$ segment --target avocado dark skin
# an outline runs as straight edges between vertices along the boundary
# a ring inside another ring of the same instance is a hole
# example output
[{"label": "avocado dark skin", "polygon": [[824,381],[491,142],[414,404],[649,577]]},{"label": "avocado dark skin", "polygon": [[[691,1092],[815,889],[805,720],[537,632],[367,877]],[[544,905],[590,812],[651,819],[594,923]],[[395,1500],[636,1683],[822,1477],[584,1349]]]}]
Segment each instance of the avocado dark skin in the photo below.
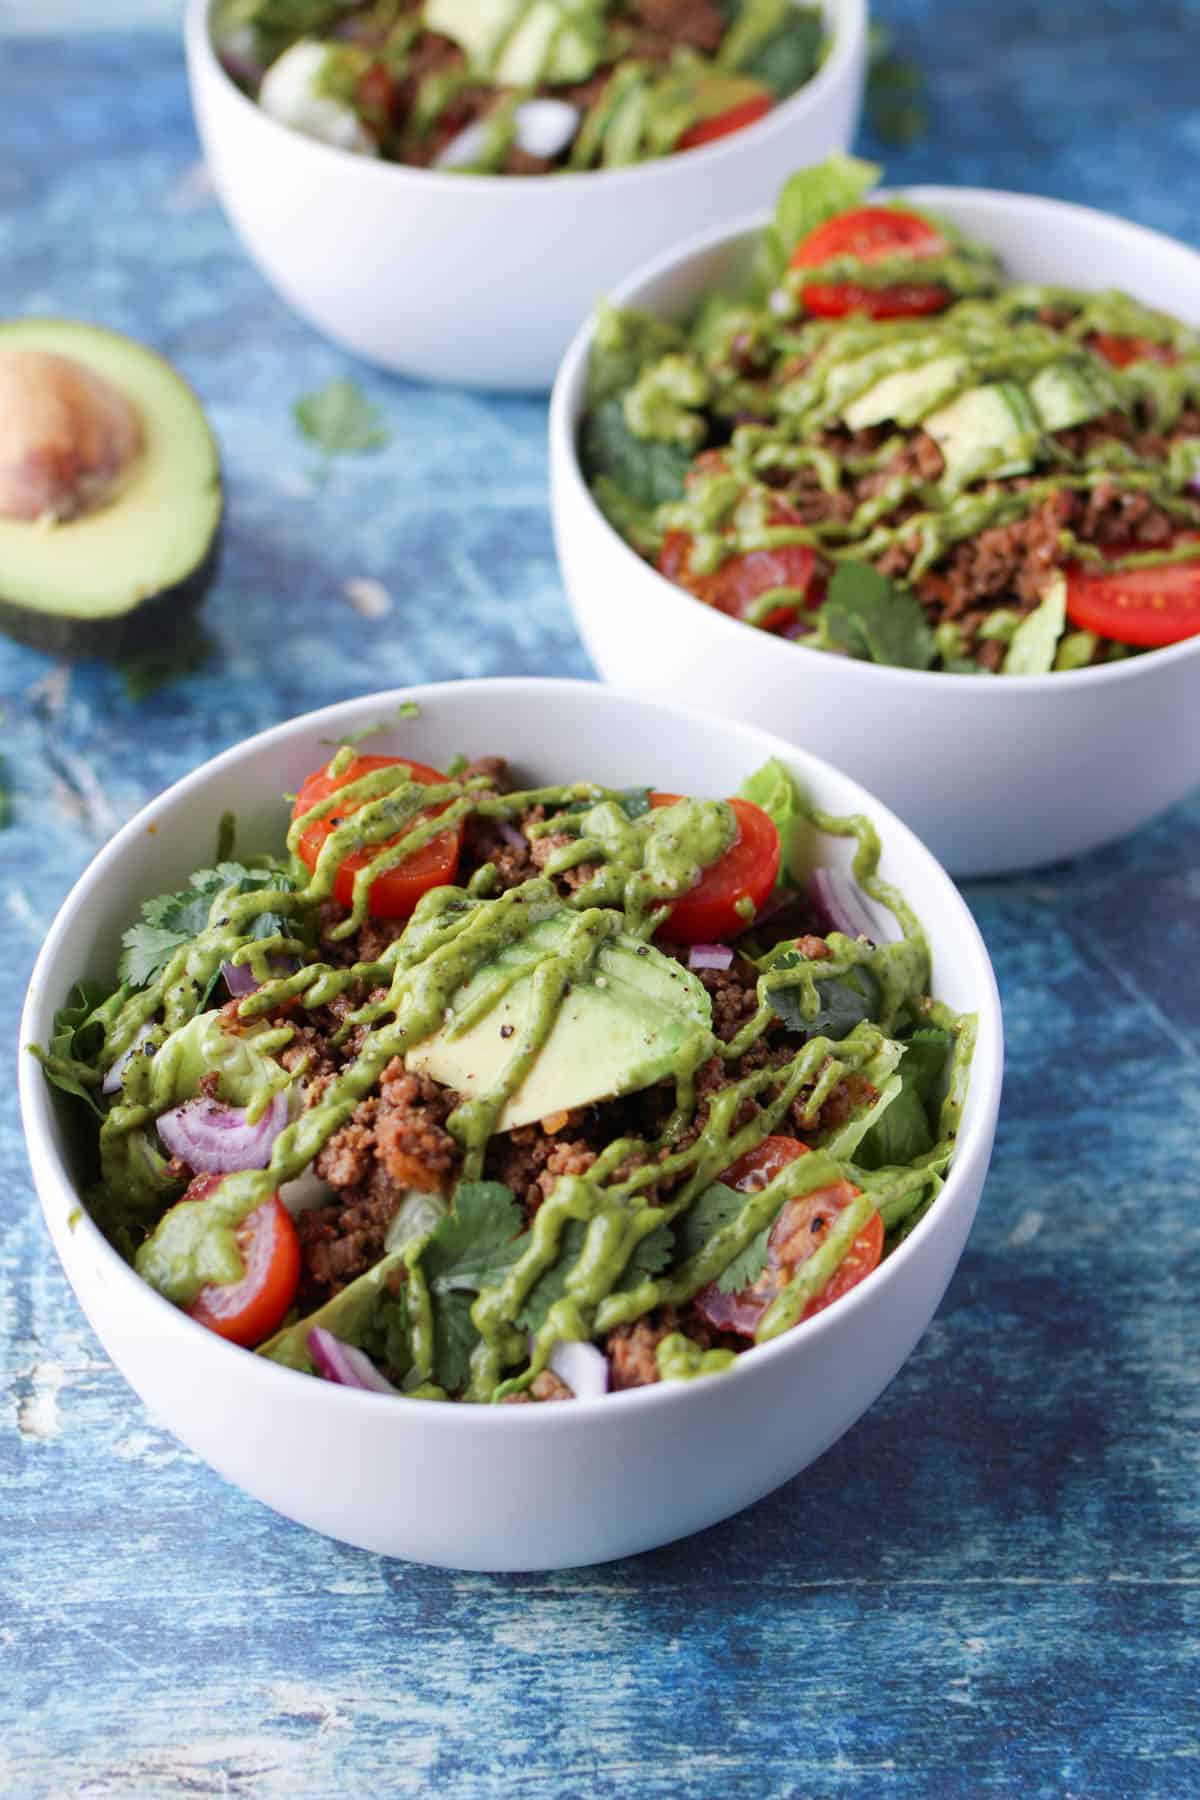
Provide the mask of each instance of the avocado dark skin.
[{"label": "avocado dark skin", "polygon": [[194,613],[218,570],[223,499],[215,444],[198,398],[169,364],[138,342],[102,328],[69,321],[28,319],[0,323],[0,631],[54,657],[123,659],[147,651],[167,650],[194,629]]},{"label": "avocado dark skin", "polygon": [[0,629],[9,637],[58,660],[121,660],[149,650],[169,649],[191,631],[197,610],[219,570],[223,531],[219,526],[201,563],[179,583],[161,590],[124,615],[94,620],[46,613],[0,598]]}]

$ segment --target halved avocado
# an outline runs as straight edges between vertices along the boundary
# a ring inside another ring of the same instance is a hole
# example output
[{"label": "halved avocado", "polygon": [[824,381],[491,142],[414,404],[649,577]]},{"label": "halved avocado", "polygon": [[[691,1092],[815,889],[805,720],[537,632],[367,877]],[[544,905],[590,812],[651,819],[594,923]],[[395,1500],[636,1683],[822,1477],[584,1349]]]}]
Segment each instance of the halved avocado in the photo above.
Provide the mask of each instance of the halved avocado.
[{"label": "halved avocado", "polygon": [[56,319],[30,318],[0,323],[0,386],[10,398],[0,409],[0,630],[53,655],[118,657],[172,640],[206,590],[216,568],[222,495],[216,445],[197,396],[165,360],[135,340],[98,326]]}]

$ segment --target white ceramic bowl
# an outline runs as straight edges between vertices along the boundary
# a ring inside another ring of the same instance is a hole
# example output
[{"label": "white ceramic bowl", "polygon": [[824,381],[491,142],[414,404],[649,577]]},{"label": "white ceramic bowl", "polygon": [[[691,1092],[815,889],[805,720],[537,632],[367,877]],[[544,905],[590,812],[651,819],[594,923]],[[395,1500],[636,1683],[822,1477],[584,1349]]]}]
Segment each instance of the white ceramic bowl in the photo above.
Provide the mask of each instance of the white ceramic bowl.
[{"label": "white ceramic bowl", "polygon": [[[287,1516],[360,1547],[441,1565],[494,1570],[572,1566],[634,1553],[718,1521],[793,1476],[842,1435],[895,1374],[927,1326],[963,1249],[989,1162],[1001,1087],[1002,1033],[998,996],[986,951],[964,902],[925,848],[846,776],[758,731],[587,683],[507,679],[446,684],[353,700],[282,725],[224,753],[161,795],[125,826],[82,876],[53,924],[33,975],[21,1027],[21,1044],[48,1041],[53,1013],[78,975],[112,973],[121,932],[145,897],[183,883],[226,808],[236,809],[245,847],[277,845],[286,814],[281,800],[327,752],[322,742],[392,714],[400,699],[416,699],[421,715],[371,744],[441,763],[458,751],[505,753],[533,776],[593,775],[619,786],[652,779],[666,789],[724,796],[768,756],[781,755],[822,808],[873,815],[885,844],[882,868],[918,909],[934,949],[934,991],[953,1006],[979,1014],[979,1037],[958,1151],[945,1190],[912,1235],[867,1282],[833,1307],[716,1376],[549,1407],[513,1408],[402,1401],[325,1384],[228,1345],[159,1297],[111,1249],[82,1210],[57,1099],[32,1055],[21,1054],[21,1102],[32,1167],[50,1230],[71,1283],[107,1352],[149,1407],[189,1446],[225,1476]],[[829,839],[829,861],[848,862],[847,845]]]},{"label": "white ceramic bowl", "polygon": [[[1200,638],[1119,663],[1071,673],[989,679],[878,667],[787,643],[703,605],[653,571],[607,524],[582,479],[576,451],[592,326],[582,327],[561,366],[551,405],[551,475],[555,536],[564,579],[586,647],[604,678],[660,698],[679,699],[755,723],[829,757],[898,811],[956,875],[997,874],[1059,861],[1118,838],[1187,795],[1200,780]],[[1200,254],[1165,237],[1090,209],[1023,195],[931,187],[905,190],[914,203],[939,212],[998,249],[1014,279],[1128,290],[1143,300],[1200,323]],[[679,246],[625,281],[611,298],[667,316],[681,317],[711,288],[736,280],[766,215],[755,215]]]},{"label": "white ceramic bowl", "polygon": [[599,296],[635,266],[684,234],[752,206],[793,168],[849,146],[857,125],[866,55],[866,0],[821,0],[834,39],[831,54],[811,82],[761,122],[713,146],[626,169],[536,177],[452,175],[385,163],[325,146],[276,123],[243,95],[220,67],[209,34],[210,0],[188,0],[186,41],[194,110],[213,178],[233,225],[265,277],[306,320],[354,353],[399,373],[468,386],[515,390],[547,389],[570,336]]}]

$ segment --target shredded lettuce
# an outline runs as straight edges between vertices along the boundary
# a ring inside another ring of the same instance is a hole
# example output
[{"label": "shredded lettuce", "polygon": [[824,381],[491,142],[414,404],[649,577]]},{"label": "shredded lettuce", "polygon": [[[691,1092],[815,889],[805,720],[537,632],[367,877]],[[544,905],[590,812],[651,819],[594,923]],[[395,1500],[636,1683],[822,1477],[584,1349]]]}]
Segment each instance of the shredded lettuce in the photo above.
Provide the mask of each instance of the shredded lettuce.
[{"label": "shredded lettuce", "polygon": [[1022,620],[1013,633],[1001,670],[1003,675],[1027,675],[1048,673],[1053,669],[1059,642],[1066,624],[1066,578],[1059,572],[1051,582],[1039,606]]}]

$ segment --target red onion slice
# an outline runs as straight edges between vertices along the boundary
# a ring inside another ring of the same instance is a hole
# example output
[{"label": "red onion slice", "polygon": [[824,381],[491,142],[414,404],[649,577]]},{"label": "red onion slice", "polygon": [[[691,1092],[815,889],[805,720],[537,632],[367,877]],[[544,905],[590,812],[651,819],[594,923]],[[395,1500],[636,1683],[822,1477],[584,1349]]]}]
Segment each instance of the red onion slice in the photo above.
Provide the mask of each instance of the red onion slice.
[{"label": "red onion slice", "polygon": [[314,1365],[323,1377],[332,1382],[361,1390],[397,1395],[399,1391],[379,1372],[366,1354],[357,1348],[347,1344],[322,1327],[314,1327],[308,1334],[307,1343]]},{"label": "red onion slice", "polygon": [[507,821],[501,820],[497,822],[497,831],[509,847],[520,853],[528,851],[528,841],[520,831]]},{"label": "red onion slice", "polygon": [[276,1093],[256,1124],[247,1124],[245,1109],[226,1106],[205,1096],[188,1102],[161,1115],[156,1121],[157,1133],[167,1150],[197,1172],[222,1174],[268,1167],[274,1141],[288,1122],[289,1105],[287,1093]]},{"label": "red onion slice", "polygon": [[609,1370],[607,1358],[594,1344],[581,1341],[557,1342],[550,1356],[548,1367],[572,1392],[575,1398],[587,1399],[605,1396],[609,1389]]},{"label": "red onion slice", "polygon": [[810,895],[828,929],[839,931],[852,938],[864,937],[874,944],[879,934],[879,929],[868,908],[861,890],[851,878],[833,870],[819,868],[812,873],[809,887]]},{"label": "red onion slice", "polygon": [[[254,975],[249,963],[236,964],[227,961],[221,964],[221,975],[228,991],[232,997],[241,998],[257,991],[260,985]],[[295,973],[300,965],[296,958],[279,956],[269,959],[273,977],[282,978]]]},{"label": "red onion slice", "polygon": [[731,965],[734,954],[732,946],[717,944],[695,944],[690,947],[688,958],[688,967],[692,970],[727,970]]}]

